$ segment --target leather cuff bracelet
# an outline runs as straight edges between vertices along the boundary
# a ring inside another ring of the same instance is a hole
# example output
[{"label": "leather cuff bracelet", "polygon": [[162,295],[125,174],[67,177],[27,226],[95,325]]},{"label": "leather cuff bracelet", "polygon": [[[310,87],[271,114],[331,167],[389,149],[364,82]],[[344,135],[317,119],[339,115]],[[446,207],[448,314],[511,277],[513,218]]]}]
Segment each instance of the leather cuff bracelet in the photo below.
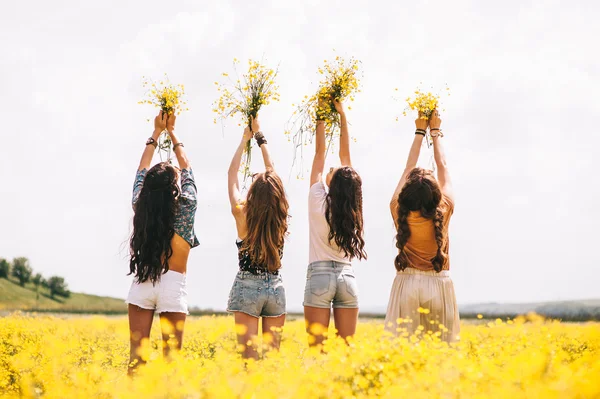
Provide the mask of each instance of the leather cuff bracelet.
[{"label": "leather cuff bracelet", "polygon": [[255,133],[254,136],[255,139],[259,147],[263,145],[263,144],[267,144],[267,140],[265,138],[263,133],[259,131],[260,132]]}]

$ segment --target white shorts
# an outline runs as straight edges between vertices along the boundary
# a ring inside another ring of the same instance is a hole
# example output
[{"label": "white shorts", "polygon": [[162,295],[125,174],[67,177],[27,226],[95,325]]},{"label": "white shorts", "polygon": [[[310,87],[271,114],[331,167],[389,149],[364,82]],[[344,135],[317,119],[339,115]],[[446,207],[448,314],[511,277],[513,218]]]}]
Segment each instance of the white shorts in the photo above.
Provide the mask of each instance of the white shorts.
[{"label": "white shorts", "polygon": [[186,275],[175,271],[167,271],[154,286],[150,280],[140,284],[134,281],[131,286],[126,302],[144,309],[155,310],[159,313],[172,312],[189,314],[188,310],[187,297]]}]

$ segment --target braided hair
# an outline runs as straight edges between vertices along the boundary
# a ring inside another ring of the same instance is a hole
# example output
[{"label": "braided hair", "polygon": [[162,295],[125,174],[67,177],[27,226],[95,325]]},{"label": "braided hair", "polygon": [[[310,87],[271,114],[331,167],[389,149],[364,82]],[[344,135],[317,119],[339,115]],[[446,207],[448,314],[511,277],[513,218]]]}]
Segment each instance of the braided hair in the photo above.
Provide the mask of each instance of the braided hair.
[{"label": "braided hair", "polygon": [[442,192],[432,172],[421,168],[415,168],[408,174],[406,182],[398,197],[397,231],[396,240],[396,246],[399,252],[395,259],[395,266],[397,270],[402,271],[406,269],[409,265],[408,257],[405,251],[406,244],[411,234],[407,219],[410,211],[419,211],[424,218],[432,220],[434,227],[435,235],[435,239],[437,246],[437,253],[431,260],[433,267],[436,272],[440,272],[446,262],[448,255],[442,251],[444,239],[443,232],[444,220],[444,216],[440,208],[442,197]]}]

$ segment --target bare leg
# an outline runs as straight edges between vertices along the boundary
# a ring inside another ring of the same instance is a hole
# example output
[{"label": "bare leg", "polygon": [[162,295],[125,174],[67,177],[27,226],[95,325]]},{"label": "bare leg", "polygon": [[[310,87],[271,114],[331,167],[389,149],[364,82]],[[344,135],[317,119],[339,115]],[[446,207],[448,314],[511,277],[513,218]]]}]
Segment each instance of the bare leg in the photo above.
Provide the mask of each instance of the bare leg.
[{"label": "bare leg", "polygon": [[128,311],[130,335],[130,359],[128,367],[128,375],[132,376],[139,365],[145,364],[140,352],[142,340],[149,339],[154,314],[154,310],[144,309],[130,303],[128,306]]},{"label": "bare leg", "polygon": [[279,351],[281,339],[281,332],[279,331],[283,326],[285,322],[285,315],[277,317],[263,317],[262,320],[263,344],[264,342],[266,347],[270,350],[274,349]]},{"label": "bare leg", "polygon": [[334,308],[333,312],[334,314],[335,327],[336,327],[338,336],[346,340],[346,338],[355,334],[358,318],[359,308]]},{"label": "bare leg", "polygon": [[[234,312],[234,316],[235,320],[238,343],[243,349],[242,355],[244,359],[252,358],[257,360],[258,358],[257,346],[258,326],[259,319],[242,312]],[[247,345],[249,341],[253,341],[251,345]]]},{"label": "bare leg", "polygon": [[163,356],[168,360],[172,348],[178,351],[182,349],[182,343],[185,320],[186,320],[186,314],[177,312],[164,312],[159,315],[160,317],[163,345]]},{"label": "bare leg", "polygon": [[306,328],[309,335],[309,346],[321,346],[325,338],[324,332],[327,332],[329,326],[331,310],[328,308],[321,308],[306,306],[304,308]]}]

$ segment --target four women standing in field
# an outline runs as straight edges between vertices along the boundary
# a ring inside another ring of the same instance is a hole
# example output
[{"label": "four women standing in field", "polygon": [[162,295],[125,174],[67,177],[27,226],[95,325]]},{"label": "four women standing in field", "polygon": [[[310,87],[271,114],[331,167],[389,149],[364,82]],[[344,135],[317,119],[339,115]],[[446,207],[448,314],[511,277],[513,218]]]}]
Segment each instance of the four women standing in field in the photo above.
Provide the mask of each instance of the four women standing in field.
[{"label": "four women standing in field", "polygon": [[[155,132],[147,142],[134,184],[134,228],[130,244],[131,250],[130,271],[135,277],[128,297],[131,340],[131,369],[143,361],[138,352],[143,339],[148,338],[154,312],[160,313],[166,356],[171,346],[169,340],[175,340],[175,348],[180,348],[187,309],[185,274],[189,250],[198,244],[193,228],[196,205],[196,189],[192,172],[181,142],[174,133],[174,116],[161,114],[155,120]],[[450,180],[442,145],[439,114],[436,109],[428,120],[418,116],[415,135],[406,166],[392,198],[390,207],[397,234],[396,276],[393,283],[385,321],[386,329],[392,333],[430,331],[449,343],[457,339],[459,328],[458,312],[452,282],[449,276],[448,227],[454,204]],[[234,314],[239,345],[245,358],[259,358],[254,340],[258,333],[259,319],[262,318],[263,341],[269,349],[278,349],[286,313],[286,299],[281,272],[284,243],[288,228],[288,203],[282,181],[275,171],[265,136],[260,130],[259,120],[255,119],[245,129],[228,171],[229,202],[236,226],[239,269],[230,292],[227,310]],[[340,166],[331,168],[323,177],[326,151],[324,122],[317,117],[314,158],[311,171],[309,197],[309,259],[303,304],[310,346],[321,345],[330,322],[332,308],[337,335],[345,339],[355,333],[358,317],[358,286],[351,262],[367,258],[363,236],[362,180],[353,167],[350,154],[350,139],[343,103],[333,101],[340,118]],[[265,172],[254,174],[246,198],[242,197],[238,175],[244,148],[250,139],[255,139],[263,156]],[[181,170],[164,161],[148,171],[158,136],[165,129],[170,134]],[[416,167],[421,146],[428,129],[433,141],[437,173]],[[181,189],[176,183],[181,177]]]}]

